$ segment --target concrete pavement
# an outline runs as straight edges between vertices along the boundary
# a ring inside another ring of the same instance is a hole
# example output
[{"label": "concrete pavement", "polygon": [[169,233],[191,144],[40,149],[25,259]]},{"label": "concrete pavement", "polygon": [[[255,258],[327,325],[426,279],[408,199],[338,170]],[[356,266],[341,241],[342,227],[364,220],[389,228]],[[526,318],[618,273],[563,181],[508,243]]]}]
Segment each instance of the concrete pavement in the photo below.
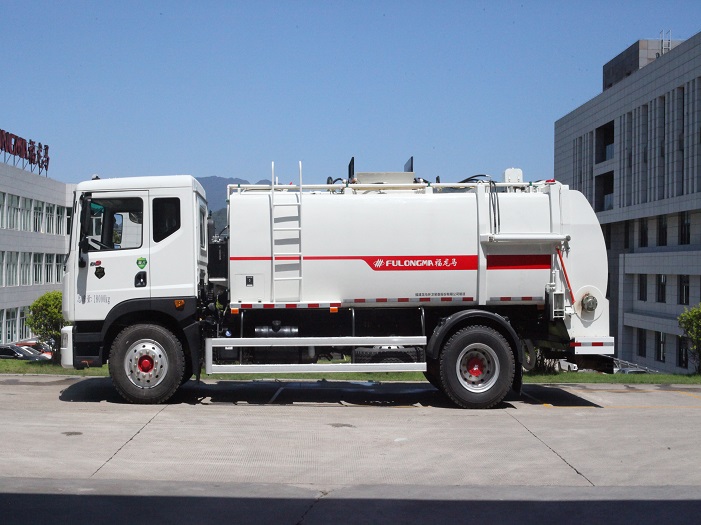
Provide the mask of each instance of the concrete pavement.
[{"label": "concrete pavement", "polygon": [[167,405],[135,406],[123,403],[106,378],[2,375],[0,385],[0,523],[41,522],[41,517],[65,516],[68,524],[94,506],[104,523],[126,522],[120,508],[148,508],[138,522],[207,523],[234,516],[233,523],[422,523],[440,521],[495,523],[581,523],[577,516],[601,517],[606,523],[696,522],[701,508],[701,454],[697,436],[701,435],[701,388],[694,386],[618,385],[526,385],[520,398],[513,396],[493,411],[456,410],[426,383],[223,381],[189,382]]}]

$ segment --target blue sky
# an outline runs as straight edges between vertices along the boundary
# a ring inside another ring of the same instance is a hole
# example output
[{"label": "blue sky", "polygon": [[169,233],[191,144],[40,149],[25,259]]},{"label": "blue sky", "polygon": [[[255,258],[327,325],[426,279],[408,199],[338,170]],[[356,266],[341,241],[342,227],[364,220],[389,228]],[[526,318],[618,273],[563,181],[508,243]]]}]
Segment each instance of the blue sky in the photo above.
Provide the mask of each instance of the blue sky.
[{"label": "blue sky", "polygon": [[356,156],[356,171],[399,171],[413,154],[418,176],[452,182],[480,172],[500,177],[505,167],[522,167],[528,181],[553,177],[553,122],[601,92],[602,65],[640,38],[659,38],[660,31],[671,30],[673,39],[686,39],[701,31],[701,2],[503,1],[246,1],[198,1],[47,2],[0,0],[0,39],[4,47],[0,87],[0,129],[51,145],[50,178],[75,183],[96,173],[103,177],[188,173],[198,176],[240,177],[254,181],[269,177],[271,160],[281,181],[296,180],[297,161],[303,161],[305,182],[324,182],[327,176],[344,176],[350,156]]}]

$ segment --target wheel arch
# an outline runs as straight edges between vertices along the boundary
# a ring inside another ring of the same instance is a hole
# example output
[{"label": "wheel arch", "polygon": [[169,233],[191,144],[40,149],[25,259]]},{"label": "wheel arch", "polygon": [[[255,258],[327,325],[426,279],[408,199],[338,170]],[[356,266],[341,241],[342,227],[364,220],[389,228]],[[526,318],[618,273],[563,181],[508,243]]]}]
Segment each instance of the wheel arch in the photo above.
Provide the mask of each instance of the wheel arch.
[{"label": "wheel arch", "polygon": [[186,300],[182,308],[176,308],[173,299],[141,299],[126,301],[115,306],[106,317],[102,327],[101,339],[103,343],[103,363],[109,355],[109,350],[115,338],[124,327],[137,324],[158,324],[169,330],[180,340],[184,353],[189,357],[199,356],[199,327],[196,317],[196,301],[193,297]]},{"label": "wheel arch", "polygon": [[454,333],[466,327],[474,325],[481,325],[489,327],[497,331],[505,338],[513,353],[516,364],[516,371],[512,388],[519,393],[522,385],[522,377],[523,349],[519,336],[506,318],[494,312],[482,310],[464,310],[455,313],[444,319],[436,326],[428,342],[426,350],[427,359],[438,359],[441,349]]}]

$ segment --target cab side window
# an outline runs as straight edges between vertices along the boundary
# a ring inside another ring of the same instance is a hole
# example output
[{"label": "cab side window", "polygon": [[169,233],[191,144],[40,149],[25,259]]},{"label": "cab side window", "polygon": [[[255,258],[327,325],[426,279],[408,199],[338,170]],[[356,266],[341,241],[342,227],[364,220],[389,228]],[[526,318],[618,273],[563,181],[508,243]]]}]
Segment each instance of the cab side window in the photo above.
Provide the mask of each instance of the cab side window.
[{"label": "cab side window", "polygon": [[155,198],[152,205],[153,213],[153,242],[159,242],[168,237],[180,229],[181,225],[180,208],[180,198]]},{"label": "cab side window", "polygon": [[143,201],[139,198],[94,198],[91,203],[90,223],[88,227],[88,251],[98,251],[139,248],[142,244],[143,232]]}]

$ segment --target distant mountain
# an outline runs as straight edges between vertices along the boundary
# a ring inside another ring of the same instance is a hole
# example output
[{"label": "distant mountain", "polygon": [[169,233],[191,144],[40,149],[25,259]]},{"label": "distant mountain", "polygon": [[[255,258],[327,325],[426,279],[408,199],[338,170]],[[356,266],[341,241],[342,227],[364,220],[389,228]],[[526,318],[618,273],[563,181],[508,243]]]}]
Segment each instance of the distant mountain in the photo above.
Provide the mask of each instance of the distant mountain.
[{"label": "distant mountain", "polygon": [[[214,176],[208,177],[201,177],[197,179],[202,185],[206,193],[210,211],[217,211],[226,208],[226,200],[227,196],[226,191],[227,185],[246,184],[250,184],[249,181],[237,178],[226,178]],[[262,180],[255,183],[270,185],[270,180]]]}]

